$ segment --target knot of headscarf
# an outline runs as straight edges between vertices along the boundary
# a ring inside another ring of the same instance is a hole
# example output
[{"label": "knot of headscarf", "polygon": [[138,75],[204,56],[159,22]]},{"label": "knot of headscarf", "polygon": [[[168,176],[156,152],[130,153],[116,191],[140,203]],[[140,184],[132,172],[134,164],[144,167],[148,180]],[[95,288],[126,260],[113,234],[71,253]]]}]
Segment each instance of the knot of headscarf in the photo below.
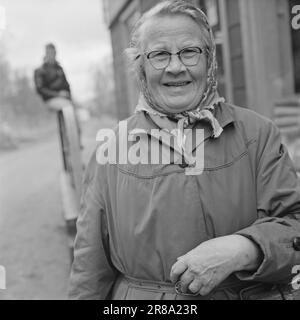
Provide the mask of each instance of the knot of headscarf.
[{"label": "knot of headscarf", "polygon": [[184,150],[185,148],[185,137],[184,130],[194,123],[201,120],[205,121],[209,123],[212,129],[212,138],[217,138],[222,134],[223,130],[218,121],[213,114],[215,106],[220,102],[225,102],[224,98],[217,97],[214,100],[212,105],[205,108],[201,110],[177,114],[173,115],[170,121],[170,116],[167,115],[155,110],[149,106],[141,94],[139,100],[134,113],[145,112],[149,115],[156,125],[162,129],[165,129],[176,134],[177,143],[180,148]]}]

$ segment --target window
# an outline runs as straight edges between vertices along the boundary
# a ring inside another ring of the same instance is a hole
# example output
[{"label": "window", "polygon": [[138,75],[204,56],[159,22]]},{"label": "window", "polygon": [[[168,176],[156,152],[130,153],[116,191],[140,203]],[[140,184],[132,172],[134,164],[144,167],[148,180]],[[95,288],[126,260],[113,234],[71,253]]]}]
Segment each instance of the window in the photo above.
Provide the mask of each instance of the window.
[{"label": "window", "polygon": [[217,56],[218,68],[218,91],[220,94],[220,96],[226,97],[228,100],[229,95],[228,94],[228,89],[226,86],[225,76],[224,49],[224,39],[223,32],[221,24],[220,14],[219,1],[217,0],[199,0],[198,3],[199,6],[206,14],[213,31],[216,43]]}]

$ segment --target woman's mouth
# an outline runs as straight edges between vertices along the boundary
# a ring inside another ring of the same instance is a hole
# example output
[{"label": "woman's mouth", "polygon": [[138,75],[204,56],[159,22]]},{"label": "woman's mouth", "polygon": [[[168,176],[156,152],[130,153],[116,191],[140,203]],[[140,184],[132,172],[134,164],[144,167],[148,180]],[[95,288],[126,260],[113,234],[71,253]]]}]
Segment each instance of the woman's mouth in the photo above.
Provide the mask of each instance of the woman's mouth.
[{"label": "woman's mouth", "polygon": [[170,82],[164,83],[164,86],[169,87],[183,87],[188,85],[192,82],[190,81],[185,81],[183,82]]}]

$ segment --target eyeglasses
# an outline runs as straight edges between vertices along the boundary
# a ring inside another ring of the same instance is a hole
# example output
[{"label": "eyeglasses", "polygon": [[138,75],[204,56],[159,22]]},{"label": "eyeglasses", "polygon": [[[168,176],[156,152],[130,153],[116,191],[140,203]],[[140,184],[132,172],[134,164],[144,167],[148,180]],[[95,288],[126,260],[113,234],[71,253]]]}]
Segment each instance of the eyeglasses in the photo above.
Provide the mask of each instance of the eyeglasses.
[{"label": "eyeglasses", "polygon": [[161,50],[163,51],[153,51],[149,53],[145,53],[146,57],[150,62],[153,67],[158,70],[164,69],[168,67],[171,61],[171,56],[173,55],[177,55],[182,64],[186,66],[194,66],[198,64],[200,59],[201,53],[202,55],[204,51],[202,48],[198,47],[188,47],[181,50],[176,53],[171,53],[167,51]]}]

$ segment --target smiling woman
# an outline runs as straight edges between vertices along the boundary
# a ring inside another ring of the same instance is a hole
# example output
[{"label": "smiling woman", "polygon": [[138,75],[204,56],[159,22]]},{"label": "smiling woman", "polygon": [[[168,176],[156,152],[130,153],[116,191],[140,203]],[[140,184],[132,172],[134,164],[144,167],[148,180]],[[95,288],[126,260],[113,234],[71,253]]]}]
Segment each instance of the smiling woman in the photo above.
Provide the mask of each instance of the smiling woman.
[{"label": "smiling woman", "polygon": [[[216,49],[212,31],[203,12],[189,2],[180,0],[162,2],[143,15],[134,28],[130,47],[127,52],[140,85],[140,98],[134,115],[125,121],[128,132],[144,130],[143,142],[148,156],[154,145],[166,147],[172,155],[169,163],[150,163],[97,163],[95,153],[89,164],[84,182],[82,208],[77,224],[77,232],[70,286],[70,299],[171,299],[188,300],[238,299],[254,296],[253,281],[266,296],[275,291],[274,297],[284,297],[289,291],[288,284],[292,277],[292,267],[300,263],[299,248],[294,245],[300,234],[300,192],[297,182],[297,176],[286,149],[281,143],[278,130],[271,121],[249,110],[228,104],[218,95]],[[189,152],[198,158],[203,157],[204,168],[193,171],[195,165],[190,162]],[[158,129],[173,136],[168,145],[152,133]],[[125,143],[118,134],[124,125],[124,121],[115,129],[116,137],[113,141],[117,147]],[[205,132],[200,142],[188,138],[187,128],[194,138],[199,129]],[[173,157],[178,149],[182,157]],[[128,149],[135,143],[128,139]]]}]

